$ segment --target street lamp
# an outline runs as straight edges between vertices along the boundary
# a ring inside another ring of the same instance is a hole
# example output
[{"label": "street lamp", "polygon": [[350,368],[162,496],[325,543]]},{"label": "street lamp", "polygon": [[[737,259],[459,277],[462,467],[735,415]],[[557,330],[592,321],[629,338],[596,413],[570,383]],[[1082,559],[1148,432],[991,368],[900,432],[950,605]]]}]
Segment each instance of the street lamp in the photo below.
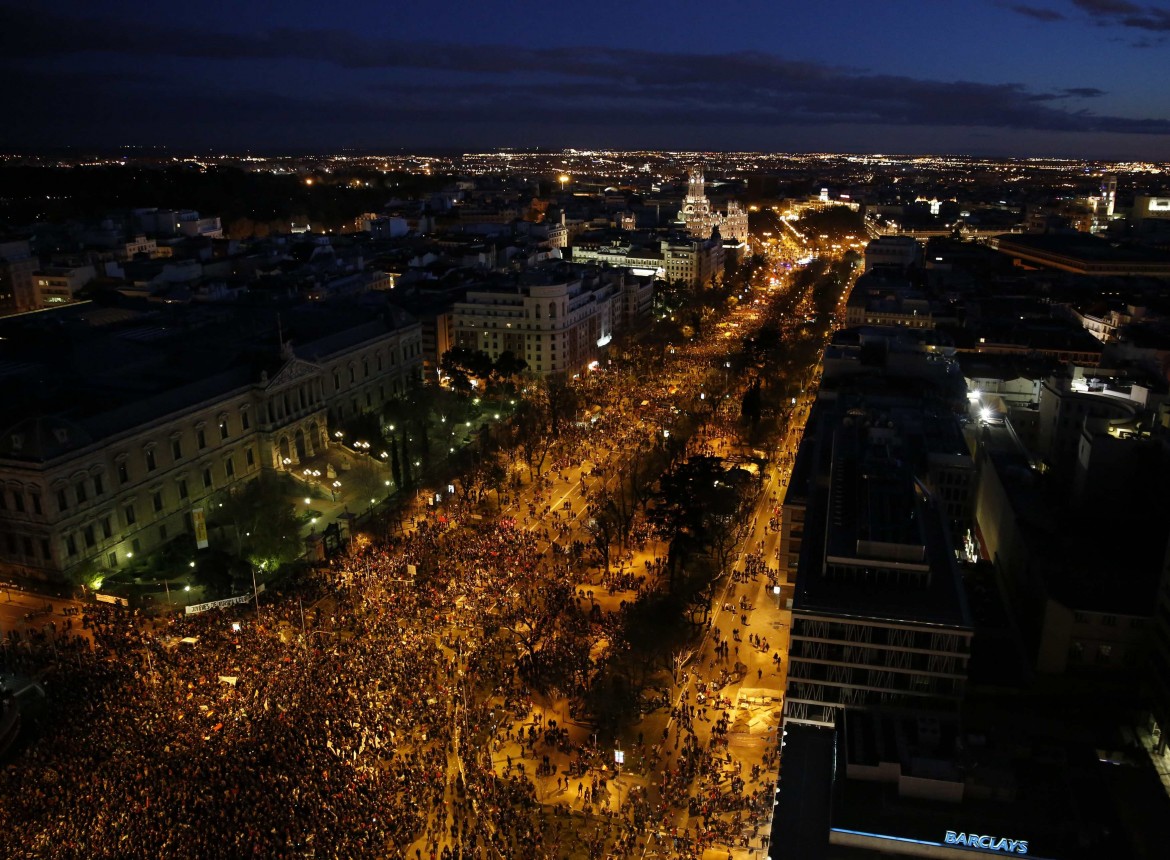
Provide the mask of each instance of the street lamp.
[{"label": "street lamp", "polygon": [[331,487],[331,491],[332,499],[335,503],[336,499],[336,495],[340,490],[342,485],[340,480],[333,480]]},{"label": "street lamp", "polygon": [[558,178],[561,188],[561,192],[564,193],[565,187],[570,178],[567,174],[561,174]]}]

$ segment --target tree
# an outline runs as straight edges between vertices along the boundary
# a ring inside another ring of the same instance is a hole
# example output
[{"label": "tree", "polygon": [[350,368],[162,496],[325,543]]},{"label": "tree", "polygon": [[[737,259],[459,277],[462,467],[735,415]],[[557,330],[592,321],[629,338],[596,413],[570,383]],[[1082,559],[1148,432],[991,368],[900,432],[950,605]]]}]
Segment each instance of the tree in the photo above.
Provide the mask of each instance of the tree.
[{"label": "tree", "polygon": [[[705,621],[709,607],[714,580],[723,572],[735,543],[739,516],[746,497],[742,476],[747,475],[738,469],[726,470],[718,457],[696,455],[662,478],[654,506],[648,512],[648,517],[660,535],[669,542],[668,561],[669,591],[684,601],[692,613],[700,613]],[[688,564],[693,556],[709,551],[715,561],[714,570],[699,564],[688,570]]]},{"label": "tree", "polygon": [[471,350],[464,347],[455,347],[443,354],[439,365],[451,377],[453,387],[462,391],[470,391],[473,387],[471,382],[472,378],[486,385],[495,368],[490,357],[483,350]]},{"label": "tree", "polygon": [[538,474],[554,441],[553,435],[550,431],[548,417],[541,404],[532,399],[526,398],[518,402],[510,427],[510,440],[520,451],[524,461],[528,467],[530,481]]},{"label": "tree", "polygon": [[512,378],[524,372],[528,366],[526,360],[517,356],[511,350],[506,350],[499,355],[494,365],[494,371],[497,376],[506,383],[510,382]]},{"label": "tree", "polygon": [[364,456],[350,469],[345,478],[344,485],[344,490],[348,491],[349,497],[355,500],[359,506],[372,505],[387,495],[387,490],[383,474],[374,461]]},{"label": "tree", "polygon": [[229,531],[228,546],[234,546],[237,556],[256,566],[267,565],[269,570],[298,557],[302,550],[299,521],[293,500],[296,488],[287,475],[273,476],[263,474],[258,478],[220,493],[213,502],[211,513],[211,523]]}]

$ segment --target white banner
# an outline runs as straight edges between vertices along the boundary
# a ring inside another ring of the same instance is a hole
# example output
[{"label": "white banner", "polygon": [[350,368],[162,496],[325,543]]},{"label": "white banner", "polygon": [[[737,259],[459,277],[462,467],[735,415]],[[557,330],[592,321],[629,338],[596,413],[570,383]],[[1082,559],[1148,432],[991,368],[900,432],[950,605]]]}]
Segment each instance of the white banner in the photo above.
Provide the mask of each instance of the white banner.
[{"label": "white banner", "polygon": [[234,605],[250,603],[253,597],[246,595],[198,604],[190,605],[186,606],[186,614],[195,614],[214,609],[221,608]]},{"label": "white banner", "polygon": [[127,598],[109,594],[95,593],[95,599],[99,602],[124,606],[128,606],[129,602]]}]

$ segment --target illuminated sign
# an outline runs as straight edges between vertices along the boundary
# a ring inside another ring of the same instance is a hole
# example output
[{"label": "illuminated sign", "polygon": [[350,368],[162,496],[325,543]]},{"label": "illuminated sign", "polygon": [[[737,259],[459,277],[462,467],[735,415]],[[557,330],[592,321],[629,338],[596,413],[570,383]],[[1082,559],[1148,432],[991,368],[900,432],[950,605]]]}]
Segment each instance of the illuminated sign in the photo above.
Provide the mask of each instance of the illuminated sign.
[{"label": "illuminated sign", "polygon": [[1028,841],[1008,838],[951,831],[947,831],[945,837],[945,843],[949,845],[960,845],[971,848],[979,848],[1023,855],[1028,853]]}]

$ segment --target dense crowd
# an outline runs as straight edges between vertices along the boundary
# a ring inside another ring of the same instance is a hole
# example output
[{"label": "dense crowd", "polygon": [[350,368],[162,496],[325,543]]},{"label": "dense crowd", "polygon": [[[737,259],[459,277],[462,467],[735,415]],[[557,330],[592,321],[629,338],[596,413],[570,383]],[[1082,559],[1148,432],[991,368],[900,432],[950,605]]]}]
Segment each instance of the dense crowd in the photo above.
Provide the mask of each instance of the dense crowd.
[{"label": "dense crowd", "polygon": [[[723,700],[693,700],[687,684],[660,743],[635,745],[631,759],[662,768],[662,783],[622,788],[602,766],[595,739],[577,739],[534,703],[530,682],[539,677],[532,656],[501,649],[492,627],[522,628],[525,608],[565,595],[578,606],[596,609],[593,592],[580,588],[586,547],[582,513],[554,505],[554,478],[565,484],[577,469],[582,494],[620,470],[628,453],[659,433],[674,413],[659,396],[644,414],[653,423],[622,423],[619,416],[650,393],[633,386],[616,391],[627,407],[596,414],[552,452],[551,469],[523,494],[517,482],[506,498],[517,518],[478,528],[423,513],[409,531],[363,547],[253,605],[155,621],[118,607],[91,606],[85,615],[4,638],[4,665],[40,677],[49,699],[19,755],[0,772],[0,857],[119,858],[307,857],[492,858],[640,856],[651,828],[677,856],[700,856],[707,846],[735,844],[770,808],[772,784],[756,766],[745,777],[727,752],[729,713]],[[636,595],[658,581],[666,560],[652,551],[636,569],[627,551],[598,573],[597,593]],[[713,406],[686,453],[723,454],[739,403],[730,397]],[[711,359],[679,355],[671,373],[693,389],[710,378]],[[754,554],[742,574],[745,580],[776,575]],[[719,682],[731,676],[726,639],[715,650]],[[690,827],[678,831],[662,825],[677,810],[690,811]],[[590,615],[596,636],[608,633],[615,612]],[[637,523],[629,543],[641,547],[653,537],[644,523]],[[767,652],[768,642],[752,635],[751,645]]]}]

